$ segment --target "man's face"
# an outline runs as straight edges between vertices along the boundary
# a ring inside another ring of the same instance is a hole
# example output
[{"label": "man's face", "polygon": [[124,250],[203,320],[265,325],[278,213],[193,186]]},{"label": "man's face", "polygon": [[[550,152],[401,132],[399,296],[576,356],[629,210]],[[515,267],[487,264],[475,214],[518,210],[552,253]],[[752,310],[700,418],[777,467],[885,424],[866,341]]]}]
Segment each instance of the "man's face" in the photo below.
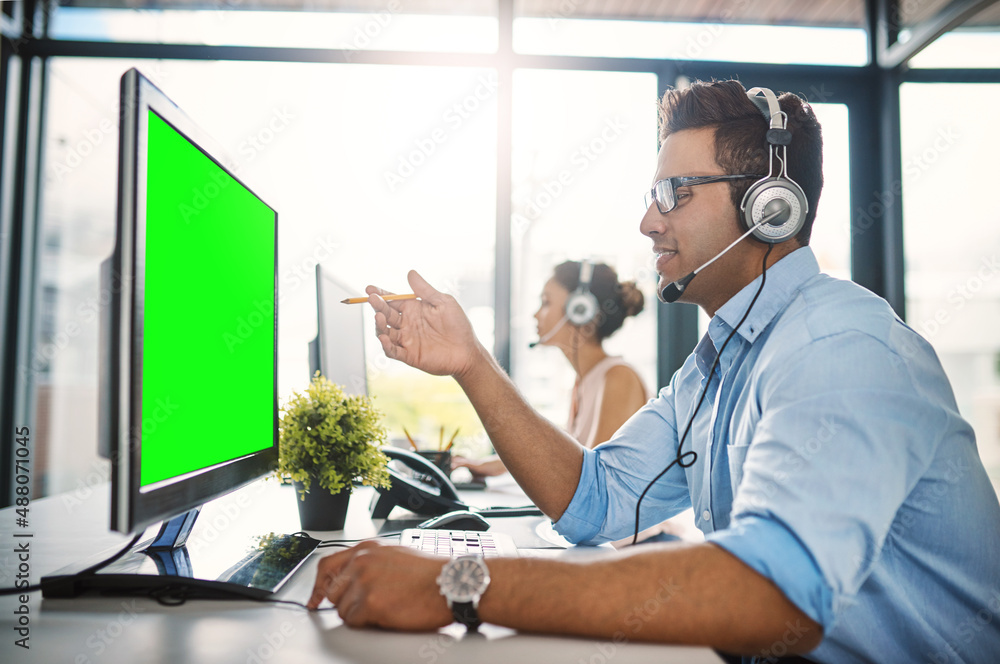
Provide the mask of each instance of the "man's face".
[{"label": "man's face", "polygon": [[[685,276],[711,259],[741,235],[727,182],[718,182],[677,189],[677,206],[666,214],[662,214],[654,201],[648,208],[640,224],[640,231],[652,240],[659,280],[658,290]],[[714,130],[710,128],[686,130],[669,135],[662,144],[653,181],[681,176],[722,175],[724,171],[714,160]],[[745,240],[694,278],[679,301],[697,303],[711,315],[745,284],[740,276],[749,256],[750,244]]]}]

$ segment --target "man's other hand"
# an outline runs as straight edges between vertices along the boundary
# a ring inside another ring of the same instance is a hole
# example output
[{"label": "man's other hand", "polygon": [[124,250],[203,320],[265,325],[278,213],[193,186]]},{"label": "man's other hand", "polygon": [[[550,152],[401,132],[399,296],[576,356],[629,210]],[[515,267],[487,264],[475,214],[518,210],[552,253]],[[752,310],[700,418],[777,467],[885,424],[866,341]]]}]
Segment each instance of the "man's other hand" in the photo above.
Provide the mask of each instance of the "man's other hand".
[{"label": "man's other hand", "polygon": [[444,597],[440,594],[436,579],[447,559],[429,556],[405,547],[384,546],[374,542],[366,542],[324,558],[318,564],[317,576],[313,591],[307,605],[311,609],[317,609],[324,599],[330,599],[344,622],[351,627],[377,627],[408,631],[428,631],[453,623],[453,617]]}]

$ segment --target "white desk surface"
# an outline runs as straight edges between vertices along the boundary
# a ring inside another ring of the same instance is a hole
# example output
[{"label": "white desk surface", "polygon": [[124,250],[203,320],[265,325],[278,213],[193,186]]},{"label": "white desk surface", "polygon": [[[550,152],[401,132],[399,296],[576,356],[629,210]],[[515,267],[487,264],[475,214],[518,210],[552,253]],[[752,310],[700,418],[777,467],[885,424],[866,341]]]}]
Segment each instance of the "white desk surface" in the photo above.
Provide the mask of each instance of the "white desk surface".
[{"label": "white desk surface", "polygon": [[[483,625],[480,634],[466,634],[463,626],[452,625],[437,632],[412,634],[347,628],[334,611],[309,612],[298,607],[242,601],[192,601],[177,607],[164,607],[149,599],[83,597],[72,599],[43,599],[38,591],[29,598],[29,650],[16,646],[18,596],[0,596],[0,660],[8,663],[25,662],[86,664],[128,662],[175,664],[366,663],[456,663],[563,662],[575,664],[626,664],[643,662],[696,664],[721,661],[711,650],[574,638],[530,635],[492,625]],[[0,509],[0,587],[13,587],[19,564],[14,544],[30,540],[30,579],[33,583],[71,562],[126,543],[129,538],[108,531],[108,486],[104,484],[31,502],[28,528],[17,527],[14,508]],[[187,546],[210,546],[213,539],[235,533],[295,532],[300,529],[292,488],[263,480],[206,505]],[[345,532],[312,533],[322,539],[369,537],[379,531],[368,515],[370,489],[360,489],[352,499]],[[311,592],[318,558],[337,549],[323,549],[311,556],[278,594],[279,598],[305,602]],[[466,501],[476,504],[522,505],[525,499],[516,487],[499,486],[487,492],[465,492]],[[12,537],[14,533],[34,535],[29,539]]]}]

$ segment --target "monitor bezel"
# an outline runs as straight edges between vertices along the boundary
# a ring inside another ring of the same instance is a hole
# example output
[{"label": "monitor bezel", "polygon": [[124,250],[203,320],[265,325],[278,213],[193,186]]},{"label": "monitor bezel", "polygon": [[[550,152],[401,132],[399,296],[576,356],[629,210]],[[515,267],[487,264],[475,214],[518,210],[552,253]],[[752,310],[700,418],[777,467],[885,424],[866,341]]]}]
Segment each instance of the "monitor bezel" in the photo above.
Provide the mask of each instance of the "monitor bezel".
[{"label": "monitor bezel", "polygon": [[[275,470],[278,462],[278,402],[277,379],[278,309],[278,213],[238,177],[222,149],[182,110],[136,69],[131,69],[122,76],[121,89],[118,213],[113,271],[119,276],[117,324],[119,342],[110,360],[118,367],[111,367],[117,389],[117,424],[113,429],[111,529],[132,534],[154,523],[176,516],[241,487]],[[274,340],[272,400],[273,422],[271,447],[141,490],[140,481],[141,458],[143,305],[145,264],[145,153],[149,111],[154,112],[274,212],[273,313]]]}]

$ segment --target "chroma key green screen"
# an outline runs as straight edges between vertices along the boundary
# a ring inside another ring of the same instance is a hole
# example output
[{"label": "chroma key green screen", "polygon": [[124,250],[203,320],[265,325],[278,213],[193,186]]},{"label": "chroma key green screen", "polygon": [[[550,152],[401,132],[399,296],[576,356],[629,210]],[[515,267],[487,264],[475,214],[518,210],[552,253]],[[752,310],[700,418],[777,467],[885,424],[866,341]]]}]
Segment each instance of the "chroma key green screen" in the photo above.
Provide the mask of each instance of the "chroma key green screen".
[{"label": "chroma key green screen", "polygon": [[155,113],[148,111],[144,262],[144,293],[141,299],[142,332],[141,461],[140,483],[142,487],[241,457],[272,446],[274,433],[275,339],[274,310],[275,284],[276,212]]}]

